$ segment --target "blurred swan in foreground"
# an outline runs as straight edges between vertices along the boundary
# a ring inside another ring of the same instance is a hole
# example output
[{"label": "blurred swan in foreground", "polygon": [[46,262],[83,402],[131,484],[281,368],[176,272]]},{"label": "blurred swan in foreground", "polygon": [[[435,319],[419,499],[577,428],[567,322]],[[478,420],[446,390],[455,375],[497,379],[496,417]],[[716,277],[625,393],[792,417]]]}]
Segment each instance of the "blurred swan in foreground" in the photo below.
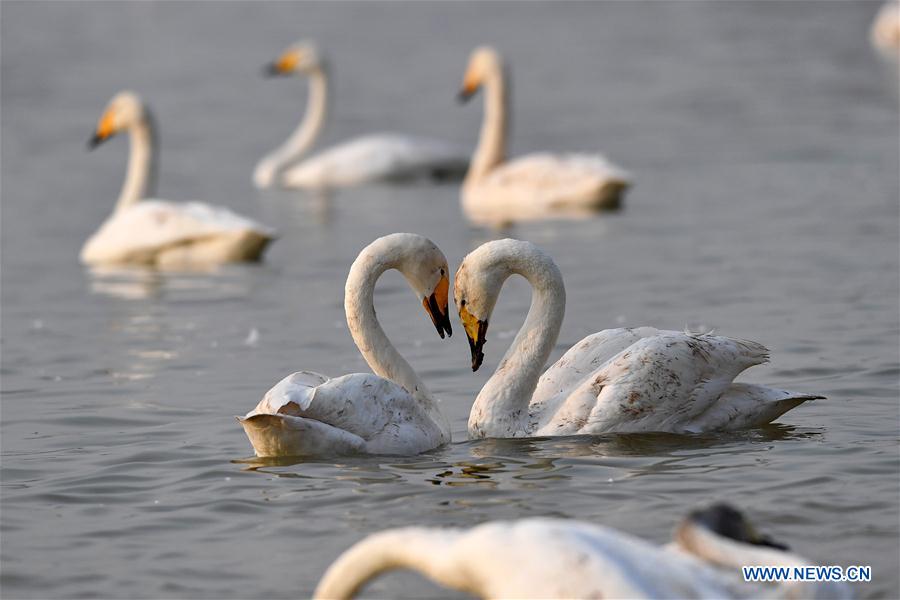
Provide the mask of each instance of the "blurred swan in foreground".
[{"label": "blurred swan in foreground", "polygon": [[283,144],[259,162],[253,175],[255,185],[260,188],[279,186],[291,188],[324,188],[350,186],[378,180],[402,180],[423,177],[445,178],[463,176],[469,160],[465,150],[439,140],[393,133],[383,133],[363,136],[336,146],[297,164],[303,155],[313,147],[325,123],[329,92],[327,67],[315,45],[309,42],[299,42],[289,48],[266,69],[270,75],[305,74],[310,81],[306,113],[299,126]]},{"label": "blurred swan in foreground", "polygon": [[452,528],[412,527],[388,530],[371,535],[346,551],[328,568],[313,595],[319,599],[348,599],[354,597],[367,582],[388,570],[411,569],[446,587],[484,598],[851,598],[851,593],[845,584],[797,582],[759,583],[743,582],[741,566],[769,566],[806,567],[810,562],[789,552],[786,547],[756,533],[741,513],[727,505],[720,504],[690,513],[675,529],[674,542],[664,548],[608,527],[573,520],[542,518],[489,522],[467,530]]},{"label": "blurred swan in foreground", "polygon": [[478,223],[495,224],[546,217],[558,214],[585,212],[618,208],[631,180],[628,174],[599,154],[530,154],[510,161],[506,159],[509,89],[501,56],[491,47],[479,47],[471,53],[459,98],[466,101],[481,87],[485,87],[485,112],[479,141],[463,184],[462,195],[463,208],[469,218]]},{"label": "blurred swan in foreground", "polygon": [[873,23],[870,32],[870,38],[874,47],[878,49],[885,57],[893,59],[896,63],[900,57],[900,2],[896,0],[890,0],[882,6]]},{"label": "blurred swan in foreground", "polygon": [[351,336],[374,373],[357,373],[334,378],[306,371],[293,373],[269,390],[259,404],[243,418],[237,417],[251,441],[257,456],[307,456],[357,453],[407,455],[417,454],[450,442],[450,430],[437,401],[412,368],[395,349],[378,322],[372,301],[377,279],[387,270],[396,269],[402,273],[422,303],[441,337],[452,335],[448,307],[449,270],[444,255],[430,240],[415,234],[398,233],[379,238],[363,249],[351,267],[345,290],[345,312]]},{"label": "blurred swan in foreground", "polygon": [[100,120],[89,145],[92,149],[121,131],[127,131],[130,139],[130,152],[126,178],[113,213],[86,243],[81,252],[81,261],[88,264],[138,264],[165,267],[175,267],[258,260],[275,235],[273,230],[224,208],[197,202],[179,204],[161,200],[143,198],[154,193],[157,164],[156,129],[150,112],[135,92],[122,91],[111,100]]},{"label": "blurred swan in foreground", "polygon": [[485,243],[466,257],[455,275],[454,296],[470,345],[473,371],[480,367],[489,320],[505,279],[516,273],[526,278],[534,290],[527,318],[493,376],[485,383],[470,412],[468,431],[472,438],[550,436],[619,432],[657,432],[690,433],[748,428],[764,425],[799,404],[822,396],[800,394],[732,381],[744,369],[768,361],[768,350],[758,343],[713,335],[658,330],[648,327],[604,330],[581,339],[541,376],[542,369],[554,347],[564,315],[566,298],[562,275],[552,259],[531,242],[508,239]]}]

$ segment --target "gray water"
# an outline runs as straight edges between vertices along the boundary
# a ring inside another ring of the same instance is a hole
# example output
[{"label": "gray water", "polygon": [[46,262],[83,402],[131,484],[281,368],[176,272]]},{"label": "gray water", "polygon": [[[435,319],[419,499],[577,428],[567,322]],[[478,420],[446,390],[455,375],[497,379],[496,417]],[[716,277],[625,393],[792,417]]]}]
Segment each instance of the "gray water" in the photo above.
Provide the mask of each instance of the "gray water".
[{"label": "gray water", "polygon": [[[866,38],[877,2],[712,2],[568,4],[2,3],[2,593],[4,597],[293,598],[308,596],[326,566],[349,544],[386,527],[419,524],[470,526],[487,520],[552,515],[602,523],[662,543],[688,508],[722,498],[745,508],[759,527],[819,564],[872,564],[874,581],[857,587],[861,597],[897,597],[898,585],[898,143],[897,95]],[[381,129],[430,134],[474,146],[481,115],[480,100],[462,108],[452,102],[471,46],[490,41],[507,55],[515,81],[513,154],[536,150],[600,150],[636,175],[624,212],[583,221],[528,224],[507,233],[537,242],[556,259],[566,279],[569,303],[555,358],[582,336],[604,328],[628,325],[705,328],[762,342],[772,350],[772,364],[752,369],[744,379],[828,396],[790,412],[772,427],[737,434],[684,437],[661,435],[467,442],[465,426],[470,405],[523,319],[530,297],[524,281],[510,281],[493,318],[484,367],[473,375],[463,331],[442,342],[398,273],[383,276],[376,295],[377,311],[388,333],[443,403],[453,426],[454,444],[418,457],[258,462],[233,416],[250,410],[269,387],[291,371],[309,369],[333,375],[368,370],[347,333],[342,310],[343,279],[357,251],[379,235],[408,230],[432,237],[453,264],[494,233],[470,228],[459,211],[457,186],[365,187],[318,201],[299,193],[259,193],[250,186],[251,167],[298,122],[306,93],[301,80],[263,80],[259,67],[300,36],[320,40],[334,65],[336,96],[325,144]],[[228,267],[210,274],[90,273],[77,263],[78,248],[110,211],[123,176],[127,142],[118,139],[89,154],[83,148],[109,96],[127,86],[151,102],[161,126],[161,198],[214,201],[274,225],[283,233],[262,265]],[[395,573],[367,588],[376,596],[437,597],[447,593],[419,577]]]}]

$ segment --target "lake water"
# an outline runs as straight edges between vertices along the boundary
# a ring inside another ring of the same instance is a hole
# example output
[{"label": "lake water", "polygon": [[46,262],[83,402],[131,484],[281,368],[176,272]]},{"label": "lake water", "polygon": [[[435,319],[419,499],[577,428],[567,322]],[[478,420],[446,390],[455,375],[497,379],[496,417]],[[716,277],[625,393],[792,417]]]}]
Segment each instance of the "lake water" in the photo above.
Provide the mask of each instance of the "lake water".
[{"label": "lake water", "polygon": [[[868,27],[879,3],[835,2],[492,4],[4,3],[2,25],[2,589],[3,597],[294,598],[308,596],[327,565],[347,546],[376,530],[410,524],[471,525],[490,520],[552,514],[602,523],[663,543],[686,510],[719,498],[744,507],[759,526],[818,564],[872,564],[874,581],[858,588],[860,597],[898,596],[898,379],[900,368],[898,322],[898,118],[896,84],[868,45]],[[316,38],[332,58],[336,95],[325,143],[383,129],[429,134],[474,146],[481,115],[480,100],[462,108],[453,103],[470,48],[489,41],[506,53],[515,82],[513,154],[536,150],[599,150],[635,174],[636,183],[622,213],[578,222],[533,223],[507,233],[536,242],[554,256],[566,279],[569,303],[555,358],[586,333],[623,325],[705,328],[762,342],[772,350],[772,363],[747,372],[744,379],[828,396],[786,414],[775,427],[721,436],[640,436],[467,442],[465,424],[472,401],[523,319],[531,296],[523,281],[510,281],[494,315],[484,368],[473,375],[463,330],[442,342],[398,273],[383,276],[376,294],[377,312],[392,339],[440,399],[453,425],[454,444],[419,457],[258,462],[234,416],[250,410],[270,386],[292,371],[306,368],[332,375],[367,370],[344,325],[343,281],[356,252],[380,234],[414,231],[434,239],[453,265],[493,233],[468,227],[460,212],[457,186],[366,187],[322,201],[297,193],[258,193],[251,185],[252,167],[298,121],[306,99],[303,81],[261,79],[259,67],[300,37]],[[77,250],[111,209],[123,176],[127,142],[119,139],[87,154],[85,144],[109,96],[127,86],[151,102],[161,126],[161,198],[215,201],[278,227],[282,235],[262,265],[230,267],[207,275],[93,274],[77,264]],[[395,573],[367,588],[376,596],[437,597],[447,593],[417,576]]]}]

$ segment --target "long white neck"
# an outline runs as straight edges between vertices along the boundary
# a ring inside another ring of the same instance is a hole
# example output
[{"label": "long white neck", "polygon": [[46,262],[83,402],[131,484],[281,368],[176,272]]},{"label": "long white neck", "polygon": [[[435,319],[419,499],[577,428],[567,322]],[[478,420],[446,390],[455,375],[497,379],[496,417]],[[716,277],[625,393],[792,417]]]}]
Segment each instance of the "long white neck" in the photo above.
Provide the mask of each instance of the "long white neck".
[{"label": "long white neck", "polygon": [[478,144],[465,179],[465,183],[471,183],[481,179],[505,160],[508,129],[508,79],[504,66],[498,63],[487,76],[484,84],[485,102],[484,115]]},{"label": "long white neck", "polygon": [[339,557],[329,568],[320,581],[313,595],[314,599],[343,600],[353,598],[366,582],[385,572],[397,569],[411,569],[423,574],[440,584],[463,591],[474,591],[473,583],[463,570],[454,568],[452,555],[448,552],[461,534],[458,530],[428,530],[417,528],[407,528],[375,534],[356,544]]},{"label": "long white neck", "polygon": [[303,119],[294,131],[282,145],[262,159],[258,164],[254,172],[254,181],[258,187],[269,187],[274,183],[279,171],[300,159],[315,143],[324,126],[327,117],[328,93],[328,78],[326,66],[322,63],[308,74],[309,82],[307,104]]},{"label": "long white neck", "polygon": [[155,123],[149,109],[144,107],[142,117],[132,124],[129,128],[130,151],[125,180],[115,207],[115,212],[125,210],[141,200],[155,194],[158,157]]},{"label": "long white neck", "polygon": [[406,262],[417,260],[415,248],[401,248],[382,238],[365,249],[357,258],[351,267],[345,287],[345,310],[348,326],[353,340],[373,372],[400,385],[416,398],[429,412],[433,420],[448,432],[449,426],[428,389],[409,364],[399,353],[389,340],[377,319],[374,304],[374,291],[377,280],[388,269],[397,269],[403,274]]},{"label": "long white neck", "polygon": [[470,413],[468,428],[471,437],[515,437],[527,435],[529,404],[543,369],[555,345],[564,316],[566,299],[564,283],[560,271],[548,256],[528,245],[518,244],[512,250],[498,255],[511,274],[515,273],[524,276],[532,286],[532,301],[526,320],[495,372],[481,390]]}]

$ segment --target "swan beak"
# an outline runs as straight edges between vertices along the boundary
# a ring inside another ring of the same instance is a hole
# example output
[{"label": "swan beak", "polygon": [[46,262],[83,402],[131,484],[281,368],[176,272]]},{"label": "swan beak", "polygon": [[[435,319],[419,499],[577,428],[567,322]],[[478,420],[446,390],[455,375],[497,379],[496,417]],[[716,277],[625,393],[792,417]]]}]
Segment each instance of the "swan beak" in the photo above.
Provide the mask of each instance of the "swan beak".
[{"label": "swan beak", "polygon": [[477,90],[477,86],[473,85],[465,84],[462,89],[458,92],[457,97],[457,103],[463,104],[469,101]]},{"label": "swan beak", "polygon": [[262,71],[262,75],[265,77],[275,77],[283,74],[279,70],[276,62],[270,62],[263,66]]},{"label": "swan beak", "polygon": [[101,118],[93,135],[88,142],[88,149],[92,150],[107,140],[115,134],[114,119],[114,115],[111,111],[107,111]]},{"label": "swan beak", "polygon": [[479,87],[479,80],[473,75],[467,72],[464,77],[462,87],[457,96],[457,101],[460,103],[465,103],[475,94]]},{"label": "swan beak", "polygon": [[92,150],[104,142],[108,138],[105,138],[96,133],[94,133],[87,143],[88,150]]},{"label": "swan beak", "polygon": [[448,308],[448,299],[449,281],[445,274],[440,279],[433,292],[429,297],[423,299],[423,306],[431,319],[441,338],[444,339],[445,335],[452,336],[452,331]]},{"label": "swan beak", "polygon": [[460,318],[464,326],[469,344],[470,348],[472,363],[472,371],[474,372],[478,370],[484,360],[483,347],[486,337],[486,332],[488,325],[487,321],[483,321],[479,320],[470,313],[465,307],[461,307],[459,311]]},{"label": "swan beak", "polygon": [[295,71],[300,61],[300,53],[296,51],[291,51],[284,54],[276,60],[264,66],[263,71],[264,75],[270,77],[289,75]]}]

